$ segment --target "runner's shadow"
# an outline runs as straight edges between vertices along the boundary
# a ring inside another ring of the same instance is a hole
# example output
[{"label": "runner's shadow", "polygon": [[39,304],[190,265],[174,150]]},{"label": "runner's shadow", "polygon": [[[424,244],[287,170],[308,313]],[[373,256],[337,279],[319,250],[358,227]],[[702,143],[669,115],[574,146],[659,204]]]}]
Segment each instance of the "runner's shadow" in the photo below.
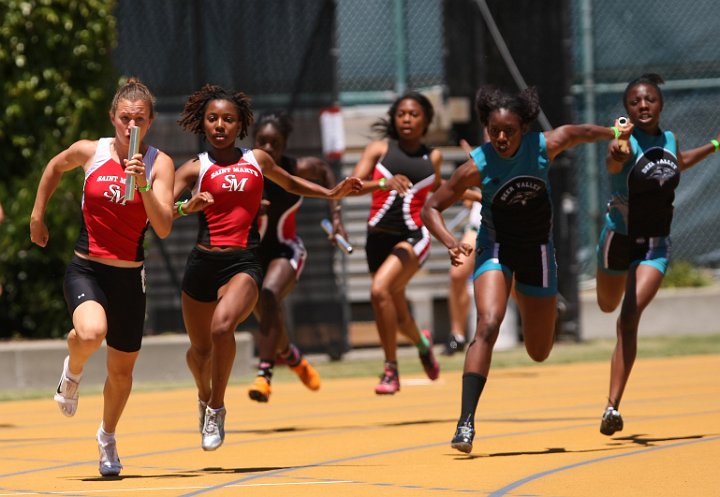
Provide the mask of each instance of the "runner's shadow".
[{"label": "runner's shadow", "polygon": [[193,473],[210,474],[234,474],[257,473],[291,469],[297,469],[300,467],[289,466],[285,467],[260,467],[238,468],[210,467],[193,471]]},{"label": "runner's shadow", "polygon": [[709,435],[691,435],[671,437],[665,437],[653,438],[649,437],[645,434],[636,434],[622,437],[613,437],[612,439],[616,441],[626,441],[643,446],[653,446],[662,442],[670,442],[684,440],[690,440],[706,438]]},{"label": "runner's shadow", "polygon": [[398,422],[385,423],[381,423],[375,424],[375,426],[392,427],[414,426],[419,425],[442,424],[455,422],[458,420],[455,418],[449,418],[447,419],[435,419],[413,420]]},{"label": "runner's shadow", "polygon": [[[500,457],[528,455],[546,455],[562,453],[585,453],[610,451],[622,449],[624,445],[619,443],[614,446],[609,446],[598,448],[578,450],[568,450],[562,447],[556,448],[550,448],[540,451],[528,451],[506,452],[483,454],[470,454],[464,455],[453,453],[448,455],[453,456],[458,460],[469,460],[481,458]],[[612,440],[619,442],[629,442],[644,446],[654,446],[663,442],[672,442],[684,440],[691,440],[705,438],[710,435],[692,435],[672,437],[667,437],[649,438],[642,434],[637,434],[624,437],[614,437]]]},{"label": "runner's shadow", "polygon": [[[78,481],[87,482],[117,481],[128,479],[151,479],[174,478],[192,478],[202,476],[199,474],[188,474],[184,472],[182,473],[156,474],[142,475],[123,474],[116,476],[102,476],[82,478],[77,478]],[[70,478],[71,480],[76,478]]]},{"label": "runner's shadow", "polygon": [[587,420],[587,417],[550,417],[540,418],[524,417],[522,418],[485,418],[481,421],[486,422],[509,423],[516,423],[520,424],[529,423],[540,423],[563,422],[574,422]]},{"label": "runner's shadow", "polygon": [[194,478],[209,474],[235,474],[258,473],[289,469],[297,469],[294,467],[259,467],[237,468],[209,467],[196,470],[164,474],[137,475],[125,474],[117,476],[80,478],[77,480],[85,482],[118,481],[129,479],[150,479],[173,478]]},{"label": "runner's shadow", "polygon": [[484,454],[470,454],[466,455],[450,454],[459,460],[469,460],[481,458],[501,457],[505,457],[529,455],[546,455],[572,453],[581,453],[598,452],[610,450],[614,450],[609,448],[604,448],[580,450],[568,450],[563,447],[553,447],[538,451],[522,451],[504,452]]},{"label": "runner's shadow", "polygon": [[264,435],[280,433],[298,433],[316,430],[302,427],[278,427],[276,428],[259,429],[249,430],[227,430],[226,428],[226,433],[243,434],[247,434]]},{"label": "runner's shadow", "polygon": [[341,426],[335,425],[330,425],[323,427],[281,427],[265,429],[247,430],[226,430],[226,433],[265,435],[269,435],[279,433],[297,433],[317,431],[326,431],[343,430],[359,428],[378,427],[397,427],[423,425],[453,423],[458,420],[455,418],[448,418],[446,419],[435,419],[413,420],[398,422]]}]

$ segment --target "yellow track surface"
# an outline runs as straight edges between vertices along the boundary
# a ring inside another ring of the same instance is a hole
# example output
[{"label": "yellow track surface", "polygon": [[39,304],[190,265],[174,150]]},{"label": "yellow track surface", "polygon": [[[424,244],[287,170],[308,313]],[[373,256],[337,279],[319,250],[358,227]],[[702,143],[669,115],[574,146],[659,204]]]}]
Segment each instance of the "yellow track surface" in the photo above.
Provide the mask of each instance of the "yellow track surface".
[{"label": "yellow track surface", "polygon": [[54,378],[48,381],[48,399],[0,403],[0,496],[43,495],[164,497],[169,496],[397,496],[628,497],[673,497],[718,495],[720,484],[720,356],[638,360],[621,408],[626,429],[606,438],[598,430],[608,384],[609,364],[550,365],[493,370],[478,410],[474,451],[469,457],[449,448],[459,409],[461,373],[445,373],[433,384],[418,376],[402,376],[402,391],[393,397],[378,397],[372,392],[377,379],[325,380],[319,392],[309,392],[298,382],[276,384],[269,404],[257,404],[248,399],[245,385],[228,388],[225,444],[215,452],[201,451],[194,389],[133,393],[116,434],[120,456],[125,468],[119,478],[100,478],[94,437],[101,416],[101,396],[81,395],[77,416],[64,419],[52,399]]}]

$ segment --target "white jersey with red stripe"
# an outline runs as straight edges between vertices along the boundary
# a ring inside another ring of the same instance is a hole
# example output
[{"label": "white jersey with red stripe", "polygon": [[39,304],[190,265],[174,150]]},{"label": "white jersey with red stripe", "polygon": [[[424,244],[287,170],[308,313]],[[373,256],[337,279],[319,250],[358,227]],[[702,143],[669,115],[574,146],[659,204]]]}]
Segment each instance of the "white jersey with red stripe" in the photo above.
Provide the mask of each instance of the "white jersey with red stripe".
[{"label": "white jersey with red stripe", "polygon": [[430,155],[432,150],[424,145],[415,153],[411,155],[402,150],[399,146],[397,140],[389,139],[387,151],[374,168],[372,179],[377,180],[381,178],[389,179],[395,175],[400,174],[405,175],[412,182],[412,186],[403,197],[395,190],[375,190],[372,195],[372,200],[368,223],[370,227],[398,233],[417,230],[424,226],[419,214],[434,185],[435,179],[435,172]]},{"label": "white jersey with red stripe", "polygon": [[262,170],[251,149],[241,149],[242,155],[236,163],[228,165],[219,165],[212,160],[206,151],[199,155],[200,171],[193,194],[203,191],[213,194],[214,202],[205,207],[200,213],[199,220],[198,243],[210,246],[227,246],[247,248],[257,248],[260,239],[257,227],[256,218],[260,206],[263,190],[263,177]]},{"label": "white jersey with red stripe", "polygon": [[[126,176],[123,166],[112,158],[111,147],[114,138],[100,138],[98,142],[93,162],[85,173],[82,201],[82,225],[74,250],[87,256],[109,259],[129,261],[142,261],[144,257],[144,237],[148,224],[148,220],[141,195],[135,195],[134,199],[129,201],[125,197],[125,188]],[[153,147],[149,147],[143,158],[146,169],[146,177],[150,180],[154,161],[159,151]]]}]

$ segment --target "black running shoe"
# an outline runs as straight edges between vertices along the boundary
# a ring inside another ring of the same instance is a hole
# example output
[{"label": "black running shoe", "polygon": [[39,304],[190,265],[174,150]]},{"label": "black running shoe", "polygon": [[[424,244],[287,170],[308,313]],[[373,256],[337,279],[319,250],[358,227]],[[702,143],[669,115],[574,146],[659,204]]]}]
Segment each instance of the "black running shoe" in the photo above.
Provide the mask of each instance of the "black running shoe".
[{"label": "black running shoe", "polygon": [[624,425],[623,420],[619,412],[614,407],[610,406],[604,411],[600,427],[600,432],[605,435],[610,436],[619,431],[622,431]]},{"label": "black running shoe", "polygon": [[461,335],[457,335],[453,333],[450,333],[446,345],[445,351],[445,355],[451,356],[457,352],[463,351],[465,346],[465,338]]},{"label": "black running shoe", "polygon": [[461,452],[468,454],[472,451],[472,445],[475,434],[474,428],[471,422],[466,421],[458,425],[454,436],[451,442],[451,447]]}]

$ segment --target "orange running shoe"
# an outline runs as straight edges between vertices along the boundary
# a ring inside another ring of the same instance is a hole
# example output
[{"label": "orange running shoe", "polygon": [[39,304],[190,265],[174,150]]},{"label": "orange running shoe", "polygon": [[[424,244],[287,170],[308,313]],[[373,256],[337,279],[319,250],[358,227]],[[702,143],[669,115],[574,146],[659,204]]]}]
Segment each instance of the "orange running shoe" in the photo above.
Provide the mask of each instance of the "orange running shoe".
[{"label": "orange running shoe", "polygon": [[271,386],[267,379],[263,376],[256,376],[256,377],[248,391],[249,398],[258,402],[268,402],[271,392]]},{"label": "orange running shoe", "polygon": [[301,362],[296,366],[290,368],[299,378],[308,389],[315,391],[320,388],[320,376],[316,369],[304,358],[302,358]]}]

